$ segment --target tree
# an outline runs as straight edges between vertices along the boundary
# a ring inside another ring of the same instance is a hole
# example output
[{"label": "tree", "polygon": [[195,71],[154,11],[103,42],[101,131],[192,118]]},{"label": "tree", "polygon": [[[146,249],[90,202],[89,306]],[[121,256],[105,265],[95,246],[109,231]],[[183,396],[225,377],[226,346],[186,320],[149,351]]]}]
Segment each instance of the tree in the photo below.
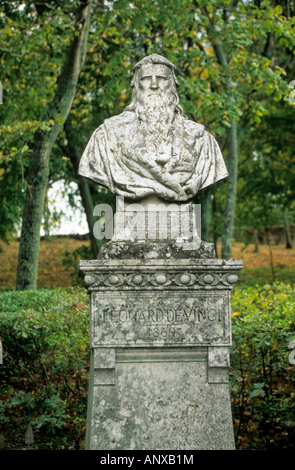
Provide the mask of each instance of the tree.
[{"label": "tree", "polygon": [[95,222],[95,219],[93,215],[94,203],[93,204],[94,199],[91,190],[91,186],[89,182],[84,178],[78,175],[78,171],[80,158],[81,153],[79,153],[79,146],[76,140],[75,132],[71,124],[70,118],[66,122],[64,127],[67,140],[67,146],[63,147],[63,150],[70,160],[72,164],[82,201],[83,206],[85,210],[86,217],[89,229],[89,233],[93,255],[97,257],[99,250],[101,246],[101,241],[95,238],[93,230]]},{"label": "tree", "polygon": [[[59,132],[51,153],[54,158],[49,160],[50,183],[57,178],[79,181],[81,193],[86,190],[88,183],[78,179],[76,171],[78,160],[92,132],[107,117],[120,113],[129,100],[132,66],[146,54],[157,52],[165,56],[178,67],[180,101],[188,118],[203,124],[217,139],[225,156],[230,175],[227,183],[219,183],[201,194],[203,215],[208,222],[206,227],[207,238],[214,227],[214,241],[223,234],[224,257],[230,257],[233,223],[236,205],[235,186],[238,195],[244,183],[250,187],[252,183],[244,170],[247,156],[250,166],[249,143],[259,146],[259,139],[254,138],[262,122],[267,127],[266,134],[271,134],[265,117],[287,92],[287,86],[284,76],[286,70],[292,71],[294,36],[292,29],[292,2],[282,8],[276,1],[250,2],[224,0],[213,2],[187,0],[168,2],[151,2],[146,0],[126,2],[120,0],[110,3],[99,1],[93,10],[88,50],[71,110],[71,124],[73,132],[66,126]],[[52,102],[57,89],[56,76],[65,56],[65,48],[75,27],[72,20],[78,0],[65,1],[61,10],[59,1],[52,0],[37,2],[27,1],[25,11],[20,8],[23,1],[1,2],[0,11],[6,15],[3,30],[8,46],[0,54],[6,59],[0,63],[7,75],[3,82],[11,106],[0,107],[0,115],[6,124],[0,127],[0,149],[4,157],[0,162],[0,194],[12,184],[12,174],[17,188],[27,188],[29,174],[33,172],[28,168],[33,149],[32,136],[38,132],[46,134],[52,127],[51,117],[47,113],[48,102]],[[24,194],[19,190],[11,211],[5,203],[1,208],[7,228],[17,218]],[[268,159],[269,175],[277,163],[277,158]],[[92,199],[103,195],[88,185]],[[91,198],[85,197],[86,213],[91,213]],[[40,110],[45,117],[41,124],[36,118]],[[93,220],[88,216],[90,231]],[[1,13],[0,24],[4,21]]]},{"label": "tree", "polygon": [[18,262],[17,277],[17,289],[22,290],[36,288],[41,224],[48,178],[50,153],[53,145],[69,113],[75,94],[80,71],[85,57],[88,34],[89,30],[91,2],[87,0],[82,0],[78,5],[76,12],[76,18],[74,36],[69,48],[62,70],[59,77],[54,97],[43,119],[45,126],[39,127],[35,133],[31,148],[31,154],[27,177],[27,183],[26,196],[23,215]]},{"label": "tree", "polygon": [[242,142],[247,142],[247,151],[241,151],[240,172],[240,179],[237,200],[237,208],[236,227],[240,228],[265,230],[272,225],[285,225],[286,235],[286,246],[291,248],[292,244],[288,230],[289,217],[294,214],[295,186],[294,187],[295,175],[294,167],[295,159],[293,150],[295,143],[293,128],[295,123],[294,116],[294,110],[283,100],[271,109],[266,117],[255,128],[255,133],[252,127],[245,131]]}]

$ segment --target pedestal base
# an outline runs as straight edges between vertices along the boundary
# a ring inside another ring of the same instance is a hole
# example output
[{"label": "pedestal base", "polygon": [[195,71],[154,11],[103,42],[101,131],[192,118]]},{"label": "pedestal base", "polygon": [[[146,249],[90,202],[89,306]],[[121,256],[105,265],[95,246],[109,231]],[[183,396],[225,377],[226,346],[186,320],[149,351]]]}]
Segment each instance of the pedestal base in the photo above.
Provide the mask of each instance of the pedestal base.
[{"label": "pedestal base", "polygon": [[235,449],[228,382],[229,350],[231,343],[230,312],[230,291],[237,278],[236,272],[243,266],[240,261],[211,259],[153,260],[118,259],[102,260],[80,262],[80,269],[91,296],[91,345],[92,349],[86,444],[87,449],[120,450],[209,450],[220,450]]},{"label": "pedestal base", "polygon": [[[140,349],[94,350],[91,369],[92,383],[90,388],[88,414],[86,449],[115,450],[215,450],[226,449],[231,450],[235,449],[228,383],[211,383],[208,379],[208,350],[204,348],[180,348]],[[221,370],[219,380],[225,380],[225,370]],[[112,356],[114,359],[113,368],[109,369]]]}]

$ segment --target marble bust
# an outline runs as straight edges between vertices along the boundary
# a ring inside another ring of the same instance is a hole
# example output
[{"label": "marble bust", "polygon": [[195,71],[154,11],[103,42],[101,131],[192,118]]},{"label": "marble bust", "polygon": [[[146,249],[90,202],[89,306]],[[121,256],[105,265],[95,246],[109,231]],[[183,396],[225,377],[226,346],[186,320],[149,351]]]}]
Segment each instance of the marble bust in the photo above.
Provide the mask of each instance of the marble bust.
[{"label": "marble bust", "polygon": [[134,66],[134,75],[131,83],[132,91],[132,102],[121,114],[105,120],[92,135],[82,156],[79,168],[79,174],[109,189],[113,193],[132,200],[139,200],[147,196],[155,195],[167,201],[176,202],[190,201],[200,190],[227,177],[228,173],[219,147],[215,139],[203,126],[188,119],[183,113],[177,92],[178,83],[175,72],[175,66],[165,58],[156,53],[146,57]]}]

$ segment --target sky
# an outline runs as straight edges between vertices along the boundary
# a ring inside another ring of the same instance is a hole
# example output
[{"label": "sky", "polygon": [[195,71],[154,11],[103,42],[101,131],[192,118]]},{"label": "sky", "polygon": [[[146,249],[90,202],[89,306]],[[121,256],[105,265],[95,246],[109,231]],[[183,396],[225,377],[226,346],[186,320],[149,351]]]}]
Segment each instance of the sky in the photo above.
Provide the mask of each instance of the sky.
[{"label": "sky", "polygon": [[[63,194],[65,189],[62,181],[58,181],[52,185],[48,192],[49,209],[51,213],[55,212],[58,214],[62,213],[61,219],[60,223],[55,224],[51,221],[50,226],[50,235],[64,234],[62,235],[71,234],[85,234],[89,232],[85,213],[82,206],[81,199],[79,196],[75,196],[75,202],[77,205],[77,209],[73,209],[69,203],[67,195]],[[73,192],[78,187],[73,181],[70,185]],[[41,229],[41,237],[45,234],[43,226]]]}]

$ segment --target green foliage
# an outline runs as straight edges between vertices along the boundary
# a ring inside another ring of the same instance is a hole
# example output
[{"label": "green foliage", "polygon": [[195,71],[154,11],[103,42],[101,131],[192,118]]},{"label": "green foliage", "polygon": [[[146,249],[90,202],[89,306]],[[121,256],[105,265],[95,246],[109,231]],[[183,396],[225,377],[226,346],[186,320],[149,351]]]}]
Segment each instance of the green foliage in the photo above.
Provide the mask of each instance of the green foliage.
[{"label": "green foliage", "polygon": [[[295,203],[294,178],[295,180],[294,165],[295,160],[293,150],[295,141],[294,134],[291,130],[294,125],[294,109],[289,109],[283,103],[279,103],[269,111],[268,115],[258,127],[246,129],[241,139],[241,145],[237,202],[236,221],[236,227],[245,226],[249,227],[262,228],[273,225],[283,225],[283,213],[286,208],[294,215]],[[247,147],[242,144],[247,142]],[[273,128],[276,132],[270,132]]]},{"label": "green foliage", "polygon": [[71,252],[65,251],[63,260],[62,261],[63,265],[66,266],[70,273],[72,278],[72,285],[76,285],[83,286],[83,280],[77,276],[78,268],[78,264],[81,259],[85,260],[93,258],[93,253],[90,246],[83,245]]},{"label": "green foliage", "polygon": [[68,290],[5,292],[0,295],[0,335],[3,345],[4,353],[3,364],[0,369],[0,392],[2,399],[0,406],[0,432],[5,438],[5,448],[12,449],[23,447],[25,443],[25,432],[30,423],[34,433],[36,449],[73,449],[84,431],[86,415],[86,399],[88,383],[89,341],[89,321],[88,300],[86,290],[81,291],[73,288]]},{"label": "green foliage", "polygon": [[245,448],[254,449],[273,449],[294,447],[295,427],[295,410],[294,393],[295,369],[289,362],[289,344],[295,337],[295,289],[289,285],[277,283],[272,286],[268,285],[261,287],[250,287],[236,290],[232,299],[232,324],[233,342],[231,354],[231,386],[237,446]]},{"label": "green foliage", "polygon": [[[59,74],[72,37],[75,24],[75,11],[78,1],[64,0],[62,6],[54,2],[38,2],[2,1],[0,7],[0,79],[3,89],[3,102],[0,106],[0,198],[3,203],[0,207],[0,217],[1,223],[0,238],[5,239],[7,233],[13,229],[16,222],[20,223],[20,218],[23,211],[24,193],[27,186],[29,161],[34,154],[32,150],[33,146],[32,142],[37,130],[49,131],[55,123],[54,119],[45,118],[45,113],[55,94]],[[55,177],[61,166],[66,171],[65,162],[60,159],[53,172]],[[57,122],[62,125],[61,117],[57,115]]]},{"label": "green foliage", "polygon": [[243,269],[239,274],[239,284],[245,286],[254,286],[252,287],[262,286],[266,284],[271,284],[275,281],[283,283],[289,283],[294,285],[294,266],[287,267],[289,266],[280,265],[273,268],[273,271],[271,267],[265,268],[251,268]]}]

